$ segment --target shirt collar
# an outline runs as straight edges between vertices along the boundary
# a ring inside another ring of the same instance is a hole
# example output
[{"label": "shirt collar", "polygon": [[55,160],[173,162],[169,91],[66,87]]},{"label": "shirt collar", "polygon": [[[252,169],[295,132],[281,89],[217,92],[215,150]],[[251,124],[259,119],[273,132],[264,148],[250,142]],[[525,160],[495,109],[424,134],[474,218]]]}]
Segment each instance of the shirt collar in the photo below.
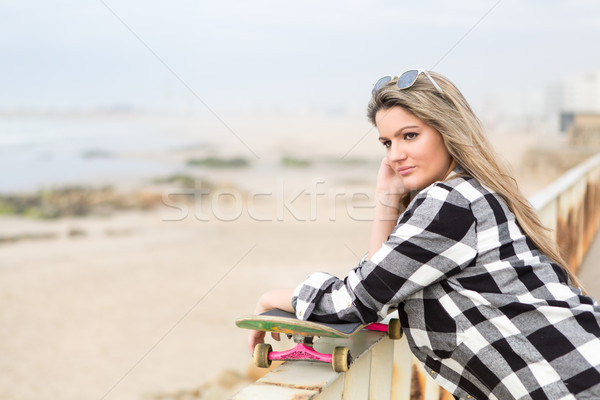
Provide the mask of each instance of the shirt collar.
[{"label": "shirt collar", "polygon": [[462,166],[458,165],[446,176],[445,180],[449,180],[454,178],[461,174],[463,174],[466,172],[464,168]]}]

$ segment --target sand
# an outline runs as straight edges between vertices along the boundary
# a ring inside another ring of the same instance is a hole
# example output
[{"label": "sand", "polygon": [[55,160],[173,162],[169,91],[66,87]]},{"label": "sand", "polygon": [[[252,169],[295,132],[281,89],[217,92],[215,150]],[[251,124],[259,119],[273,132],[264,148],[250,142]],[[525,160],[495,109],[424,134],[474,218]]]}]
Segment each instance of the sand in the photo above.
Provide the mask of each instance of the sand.
[{"label": "sand", "polygon": [[[204,199],[201,212],[184,214],[179,208],[163,206],[147,212],[128,211],[102,217],[67,218],[45,221],[8,217],[0,218],[0,236],[48,233],[52,238],[0,244],[0,399],[125,399],[158,398],[164,394],[182,393],[192,396],[203,384],[220,379],[224,386],[236,388],[251,362],[246,345],[246,332],[234,326],[235,317],[252,312],[259,295],[270,288],[294,286],[311,272],[325,271],[342,276],[354,265],[367,249],[370,211],[367,199],[373,182],[365,182],[365,176],[375,176],[376,166],[344,167],[343,173],[317,166],[307,171],[283,174],[279,170],[262,176],[263,195],[251,197],[244,191],[222,194],[213,204]],[[496,139],[506,159],[516,164],[532,139],[518,137],[522,146],[514,148],[516,137]],[[319,186],[314,183],[323,177],[328,178]]]},{"label": "sand", "polygon": [[236,328],[233,321],[239,315],[251,313],[260,294],[269,288],[294,285],[315,270],[327,270],[341,274],[356,263],[367,243],[368,221],[354,221],[348,214],[343,196],[338,196],[338,215],[330,222],[329,199],[321,195],[313,217],[309,195],[283,207],[282,221],[277,220],[281,211],[275,199],[256,199],[251,214],[245,204],[243,214],[234,220],[220,221],[210,215],[210,221],[200,221],[193,215],[178,221],[179,211],[164,206],[152,212],[129,212],[102,218],[92,217],[44,222],[11,218],[2,218],[0,233],[6,235],[16,232],[46,232],[54,234],[55,239],[22,241],[0,247],[0,390],[0,399],[58,398],[63,399],[127,399],[197,387],[228,369],[244,373],[251,360],[246,347],[246,332]]}]

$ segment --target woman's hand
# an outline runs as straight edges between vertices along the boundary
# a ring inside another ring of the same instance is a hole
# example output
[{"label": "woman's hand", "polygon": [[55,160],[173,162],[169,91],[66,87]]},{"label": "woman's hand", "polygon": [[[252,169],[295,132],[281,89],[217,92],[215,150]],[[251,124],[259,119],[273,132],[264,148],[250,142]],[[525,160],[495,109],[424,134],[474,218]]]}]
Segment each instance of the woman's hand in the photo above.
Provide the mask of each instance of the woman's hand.
[{"label": "woman's hand", "polygon": [[[266,332],[262,331],[251,330],[250,333],[248,340],[248,347],[250,351],[251,355],[252,354],[256,345],[260,343],[264,343],[265,335],[266,337]],[[272,333],[272,337],[276,340],[279,340],[280,338],[278,333]]]},{"label": "woman's hand", "polygon": [[369,258],[371,258],[381,247],[393,230],[402,209],[401,200],[406,191],[402,178],[396,173],[386,157],[381,162],[377,177],[377,183],[375,195],[375,207],[373,219],[373,223],[369,245]]},{"label": "woman's hand", "polygon": [[402,196],[406,191],[402,178],[398,175],[390,164],[387,157],[384,157],[381,162],[379,170],[377,175],[377,179],[376,192],[379,193],[386,193],[386,194]]},{"label": "woman's hand", "polygon": [[[292,306],[291,301],[293,294],[293,289],[278,289],[267,292],[261,296],[255,308],[254,315],[257,315],[272,309],[277,308],[290,312],[294,312],[295,311]],[[266,332],[262,331],[251,330],[248,339],[248,347],[251,353],[253,352],[256,345],[264,342]],[[275,341],[280,341],[280,333],[272,332],[271,335]]]}]

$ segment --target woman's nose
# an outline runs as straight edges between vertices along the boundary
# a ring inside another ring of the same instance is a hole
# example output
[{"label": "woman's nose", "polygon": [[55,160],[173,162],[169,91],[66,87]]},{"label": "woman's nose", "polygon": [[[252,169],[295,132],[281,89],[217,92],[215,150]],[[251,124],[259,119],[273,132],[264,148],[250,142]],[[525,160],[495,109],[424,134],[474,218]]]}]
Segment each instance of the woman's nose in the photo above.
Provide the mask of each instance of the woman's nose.
[{"label": "woman's nose", "polygon": [[400,146],[392,144],[389,155],[389,161],[400,161],[405,159],[406,155],[403,148]]}]

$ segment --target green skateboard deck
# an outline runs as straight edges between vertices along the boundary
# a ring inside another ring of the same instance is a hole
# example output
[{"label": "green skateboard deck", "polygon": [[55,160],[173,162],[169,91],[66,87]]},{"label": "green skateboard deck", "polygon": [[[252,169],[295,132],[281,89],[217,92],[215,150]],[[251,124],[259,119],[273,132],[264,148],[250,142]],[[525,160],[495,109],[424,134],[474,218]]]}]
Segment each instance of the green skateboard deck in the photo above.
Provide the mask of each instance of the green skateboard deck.
[{"label": "green skateboard deck", "polygon": [[316,336],[338,338],[348,338],[366,326],[358,322],[350,323],[327,323],[298,320],[294,314],[284,311],[278,309],[274,309],[258,315],[253,315],[241,317],[236,320],[236,325],[241,328],[281,333],[289,335],[296,335],[308,337],[312,337]]}]

